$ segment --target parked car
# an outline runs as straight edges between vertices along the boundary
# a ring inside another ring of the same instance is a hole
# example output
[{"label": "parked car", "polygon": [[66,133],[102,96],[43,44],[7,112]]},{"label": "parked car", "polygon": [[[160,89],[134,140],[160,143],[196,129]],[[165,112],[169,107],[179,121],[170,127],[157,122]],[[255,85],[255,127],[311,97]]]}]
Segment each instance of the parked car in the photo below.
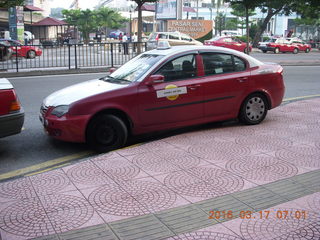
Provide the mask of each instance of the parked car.
[{"label": "parked car", "polygon": [[161,41],[166,41],[171,45],[169,46],[189,45],[203,45],[202,43],[192,38],[186,34],[181,33],[176,31],[177,32],[157,32],[151,33],[147,41],[147,49],[149,50],[157,48],[158,42]]},{"label": "parked car", "polygon": [[12,85],[8,80],[4,78],[0,78],[0,134],[0,138],[20,133],[24,122],[24,112],[17,97],[14,89]]},{"label": "parked car", "polygon": [[264,42],[260,42],[258,46],[258,50],[259,49],[264,53],[268,53],[266,52],[271,51],[275,53],[280,53],[280,52],[284,53],[285,52],[291,52],[295,54],[296,54],[299,52],[299,48],[295,45],[291,44],[289,41],[284,38],[273,38],[268,41]]},{"label": "parked car", "polygon": [[[247,52],[247,47],[245,42],[243,42],[237,38],[236,37],[226,36],[218,36],[206,41],[205,39],[204,44],[205,45],[214,46],[218,46],[233,49],[242,52]],[[252,51],[252,47],[250,43],[249,47],[249,51]]]},{"label": "parked car", "polygon": [[311,45],[306,43],[300,39],[298,38],[286,38],[286,39],[289,43],[290,44],[291,44],[298,47],[299,51],[303,51],[307,53],[309,53],[311,50]]},{"label": "parked car", "polygon": [[102,152],[111,150],[123,146],[131,134],[138,134],[176,128],[208,122],[239,118],[241,122],[251,125],[260,123],[265,118],[267,111],[280,105],[284,95],[283,67],[276,64],[265,64],[241,52],[225,48],[208,46],[177,46],[153,50],[145,52],[135,57],[107,76],[74,85],[55,92],[44,99],[40,111],[40,120],[49,136],[65,141],[78,142],[87,142],[95,149]]},{"label": "parked car", "polygon": [[11,58],[12,54],[12,52],[10,44],[9,44],[5,42],[1,42],[0,40],[0,61],[5,61]]},{"label": "parked car", "polygon": [[29,58],[31,59],[37,57],[35,56],[40,56],[42,55],[42,51],[39,47],[26,45],[21,44],[19,41],[8,39],[0,39],[0,42],[5,42],[9,44],[10,44],[13,56],[14,55],[16,55],[16,52],[18,57],[22,57]]},{"label": "parked car", "polygon": [[111,38],[118,39],[120,34],[124,35],[124,32],[120,31],[121,30],[118,30],[110,32],[109,37]]}]

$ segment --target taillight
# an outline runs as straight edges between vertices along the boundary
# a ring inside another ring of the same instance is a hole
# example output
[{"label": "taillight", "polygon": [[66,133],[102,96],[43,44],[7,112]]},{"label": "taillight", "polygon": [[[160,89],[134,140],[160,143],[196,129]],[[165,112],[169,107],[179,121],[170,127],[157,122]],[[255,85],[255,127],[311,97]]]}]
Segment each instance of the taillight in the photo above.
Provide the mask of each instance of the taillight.
[{"label": "taillight", "polygon": [[155,40],[158,41],[159,39],[159,34],[157,34]]},{"label": "taillight", "polygon": [[14,100],[16,101],[12,101],[10,105],[9,112],[10,113],[15,112],[20,110],[21,108],[20,104],[18,100]]}]

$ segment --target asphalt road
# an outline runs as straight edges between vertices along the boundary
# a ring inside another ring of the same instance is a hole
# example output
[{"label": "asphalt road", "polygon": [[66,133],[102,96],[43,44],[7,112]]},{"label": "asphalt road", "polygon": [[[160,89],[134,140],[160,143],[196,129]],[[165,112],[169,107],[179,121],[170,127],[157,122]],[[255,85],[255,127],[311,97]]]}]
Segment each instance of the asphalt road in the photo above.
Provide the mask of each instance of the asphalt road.
[{"label": "asphalt road", "polygon": [[[73,75],[64,75],[14,78],[10,79],[15,88],[26,113],[24,129],[21,134],[5,138],[0,139],[0,175],[12,171],[39,164],[59,158],[68,157],[73,154],[84,153],[82,152],[91,150],[85,144],[67,143],[54,140],[50,138],[45,134],[38,118],[39,114],[39,109],[43,99],[52,92],[62,88],[73,84],[106,75],[102,73],[96,74],[91,74]],[[307,66],[293,67],[284,67],[284,75],[286,86],[286,91],[285,98],[297,97],[316,94],[320,94],[320,82],[319,80],[320,66]]]}]

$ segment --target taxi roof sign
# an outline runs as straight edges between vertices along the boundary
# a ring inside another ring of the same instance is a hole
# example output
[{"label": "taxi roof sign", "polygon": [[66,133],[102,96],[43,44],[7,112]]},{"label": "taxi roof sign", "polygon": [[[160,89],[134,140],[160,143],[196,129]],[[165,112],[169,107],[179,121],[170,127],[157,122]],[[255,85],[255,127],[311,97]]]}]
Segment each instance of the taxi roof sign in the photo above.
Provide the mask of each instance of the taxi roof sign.
[{"label": "taxi roof sign", "polygon": [[170,49],[171,47],[168,41],[158,41],[157,45],[157,49],[160,50]]}]

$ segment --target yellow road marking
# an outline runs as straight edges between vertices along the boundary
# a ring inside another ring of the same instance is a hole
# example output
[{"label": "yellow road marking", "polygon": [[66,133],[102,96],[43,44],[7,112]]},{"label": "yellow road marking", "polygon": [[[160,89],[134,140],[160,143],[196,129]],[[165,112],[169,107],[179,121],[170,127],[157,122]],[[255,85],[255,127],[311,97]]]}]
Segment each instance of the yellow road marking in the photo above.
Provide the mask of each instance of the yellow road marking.
[{"label": "yellow road marking", "polygon": [[31,176],[46,172],[59,168],[63,167],[64,166],[69,165],[69,163],[66,163],[59,165],[49,168],[47,168],[41,171],[33,172],[29,174],[25,174],[24,176]]},{"label": "yellow road marking", "polygon": [[31,166],[24,168],[12,171],[7,173],[1,174],[0,175],[0,180],[1,180],[18,176],[41,170],[46,168],[51,167],[58,164],[63,163],[76,159],[89,156],[90,154],[94,154],[93,153],[92,151],[86,151],[82,152],[74,154],[59,158],[55,159],[42,163]]},{"label": "yellow road marking", "polygon": [[287,98],[283,99],[283,103],[284,102],[295,100],[304,99],[315,97],[320,97],[320,94],[316,94],[314,95],[310,95],[297,97]]}]

